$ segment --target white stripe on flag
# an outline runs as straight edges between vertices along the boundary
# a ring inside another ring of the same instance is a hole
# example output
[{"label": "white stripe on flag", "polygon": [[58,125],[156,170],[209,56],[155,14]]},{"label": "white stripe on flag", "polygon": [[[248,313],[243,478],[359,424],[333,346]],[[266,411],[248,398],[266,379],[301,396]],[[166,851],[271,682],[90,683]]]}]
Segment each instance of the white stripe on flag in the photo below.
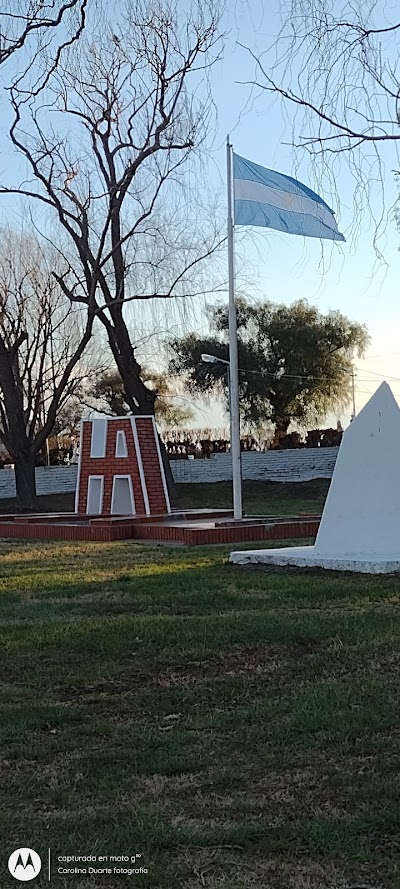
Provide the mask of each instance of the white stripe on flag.
[{"label": "white stripe on flag", "polygon": [[332,223],[336,229],[336,222],[333,215],[329,212],[325,206],[310,198],[274,188],[252,180],[234,179],[234,196],[235,200],[247,200],[270,205],[287,212],[293,212],[311,215],[318,219],[330,228],[332,228]]}]

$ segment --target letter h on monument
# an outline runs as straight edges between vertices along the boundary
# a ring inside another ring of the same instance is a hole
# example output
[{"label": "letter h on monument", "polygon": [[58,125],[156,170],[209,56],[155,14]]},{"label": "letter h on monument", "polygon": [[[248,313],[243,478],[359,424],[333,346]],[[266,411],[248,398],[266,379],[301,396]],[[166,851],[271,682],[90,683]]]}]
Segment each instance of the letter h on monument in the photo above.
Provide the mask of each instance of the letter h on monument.
[{"label": "letter h on monument", "polygon": [[153,416],[133,416],[129,417],[102,417],[82,421],[81,428],[77,486],[75,508],[76,513],[101,516],[120,515],[147,516],[165,514],[171,511],[155,420]]}]

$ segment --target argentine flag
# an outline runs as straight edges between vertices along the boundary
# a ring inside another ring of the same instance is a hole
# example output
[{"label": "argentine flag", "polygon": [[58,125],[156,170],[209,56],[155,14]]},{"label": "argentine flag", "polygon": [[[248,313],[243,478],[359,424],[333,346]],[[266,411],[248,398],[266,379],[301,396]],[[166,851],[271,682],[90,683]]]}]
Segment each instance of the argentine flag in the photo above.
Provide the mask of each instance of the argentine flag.
[{"label": "argentine flag", "polygon": [[250,225],[267,227],[287,233],[339,241],[345,241],[344,237],[338,230],[333,211],[329,207],[317,194],[295,179],[260,166],[233,153],[234,206],[234,224],[239,225]]}]

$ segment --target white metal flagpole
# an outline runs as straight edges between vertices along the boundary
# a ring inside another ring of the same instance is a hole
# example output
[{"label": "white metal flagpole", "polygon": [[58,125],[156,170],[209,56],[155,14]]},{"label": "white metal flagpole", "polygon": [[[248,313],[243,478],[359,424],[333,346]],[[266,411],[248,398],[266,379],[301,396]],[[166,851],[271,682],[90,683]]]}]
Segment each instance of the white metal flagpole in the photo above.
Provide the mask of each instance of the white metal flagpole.
[{"label": "white metal flagpole", "polygon": [[239,387],[238,360],[237,325],[234,282],[234,249],[233,236],[234,232],[232,210],[232,153],[228,134],[227,139],[227,192],[228,214],[227,222],[228,236],[228,268],[229,290],[229,372],[230,412],[230,437],[233,478],[233,497],[234,519],[242,519],[242,492],[241,469],[240,430]]}]

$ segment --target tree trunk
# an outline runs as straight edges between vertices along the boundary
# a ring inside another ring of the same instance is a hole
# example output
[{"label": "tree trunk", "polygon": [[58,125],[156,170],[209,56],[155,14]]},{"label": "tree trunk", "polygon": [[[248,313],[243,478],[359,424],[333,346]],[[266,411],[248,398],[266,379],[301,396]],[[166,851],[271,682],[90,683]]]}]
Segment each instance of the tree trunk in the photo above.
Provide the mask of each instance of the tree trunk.
[{"label": "tree trunk", "polygon": [[287,434],[287,431],[290,424],[290,420],[286,420],[288,421],[281,421],[277,422],[275,426],[275,430],[274,434],[278,437]]},{"label": "tree trunk", "polygon": [[287,433],[288,428],[290,424],[290,420],[277,420],[275,424],[274,435],[272,442],[272,449],[279,449],[281,441]]},{"label": "tree trunk", "polygon": [[[109,344],[124,386],[124,391],[128,405],[134,415],[155,415],[156,392],[148,388],[140,377],[141,366],[136,360],[129,333],[121,313],[119,311],[113,316],[114,326],[106,325]],[[159,434],[159,441],[162,459],[171,505],[176,505],[177,499],[177,491],[165,446]]]},{"label": "tree trunk", "polygon": [[17,510],[23,512],[35,512],[37,509],[37,502],[35,478],[35,455],[30,452],[14,455],[17,506]]}]

